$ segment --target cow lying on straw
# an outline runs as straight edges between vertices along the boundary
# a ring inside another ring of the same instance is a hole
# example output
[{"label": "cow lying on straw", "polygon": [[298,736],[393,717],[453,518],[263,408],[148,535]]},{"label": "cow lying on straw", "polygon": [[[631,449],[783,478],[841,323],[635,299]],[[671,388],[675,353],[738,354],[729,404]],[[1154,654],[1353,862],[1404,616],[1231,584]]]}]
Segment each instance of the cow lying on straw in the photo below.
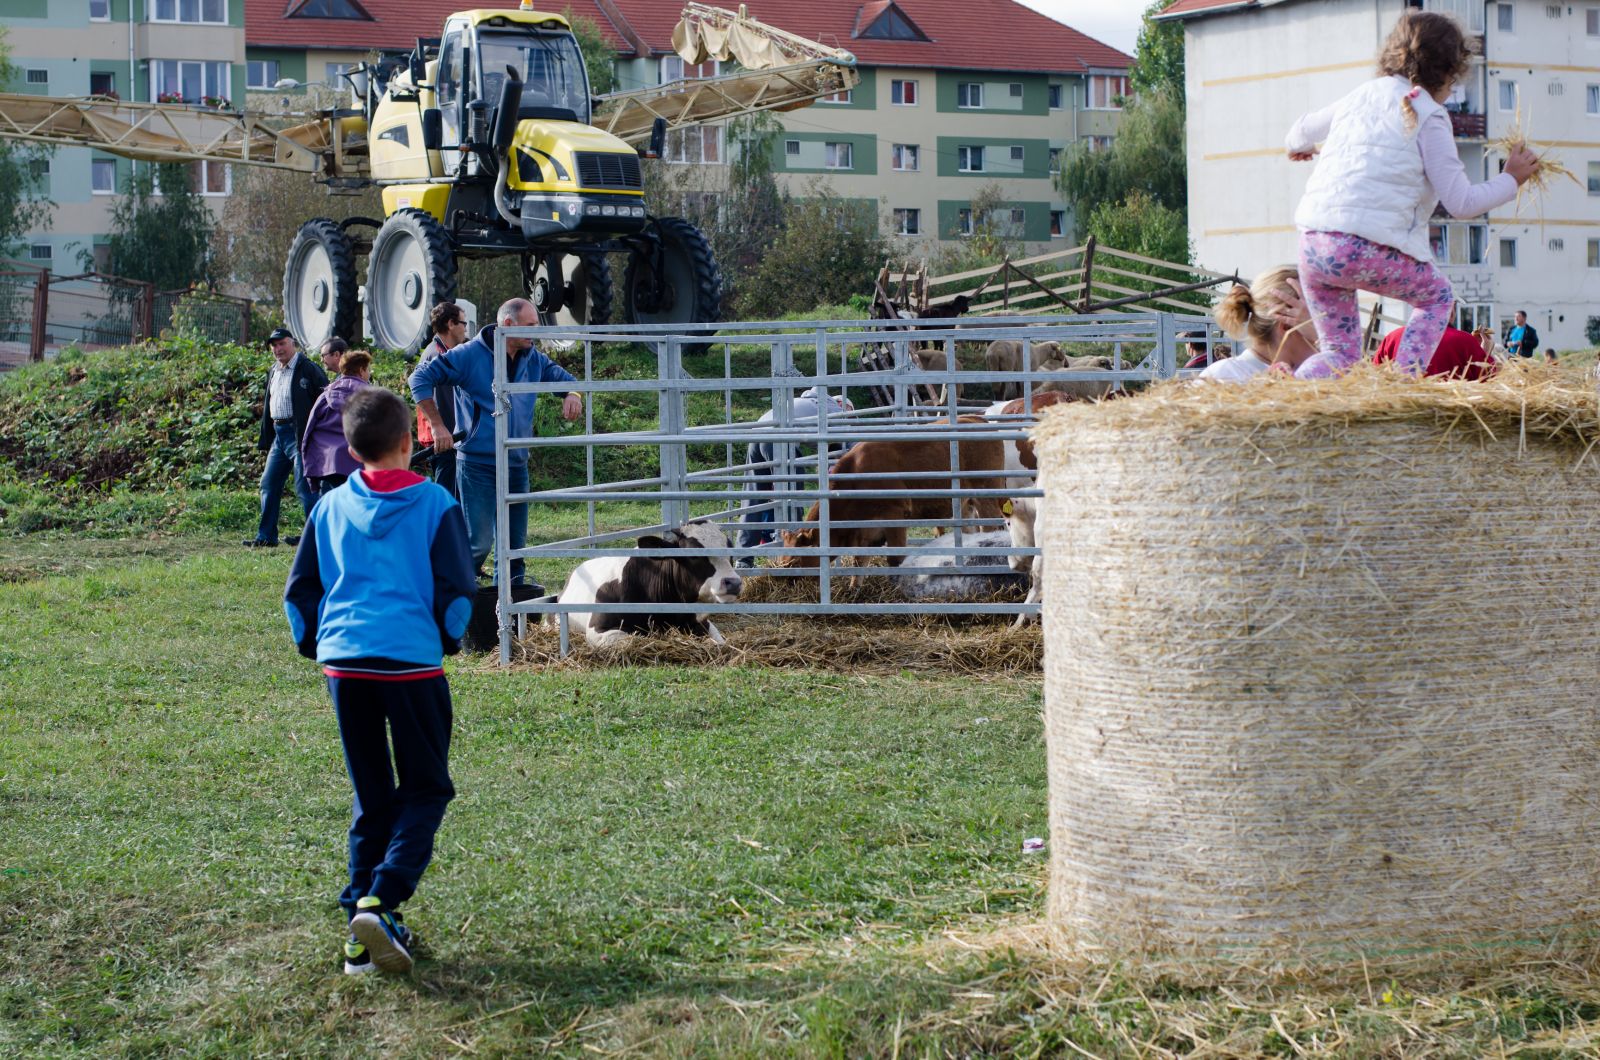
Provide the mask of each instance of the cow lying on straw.
[{"label": "cow lying on straw", "polygon": [[947,534],[929,541],[924,547],[926,554],[908,556],[902,566],[919,570],[918,574],[898,579],[904,596],[911,601],[958,601],[989,598],[1004,592],[1020,590],[1026,584],[1027,576],[1018,572],[972,573],[966,568],[1007,567],[1006,553],[1011,545],[1009,534],[1003,531],[965,532],[959,542],[959,547],[991,549],[991,555],[947,555],[937,551],[958,545],[955,534]]},{"label": "cow lying on straw", "polygon": [[[604,557],[585,561],[573,572],[558,599],[562,603],[730,603],[738,598],[743,583],[726,556],[707,557],[687,555],[680,557]],[[616,647],[627,643],[630,636],[674,630],[724,643],[723,637],[707,615],[687,611],[656,613],[571,613],[570,621],[592,647]],[[641,536],[636,543],[642,549],[729,549],[729,542],[721,530],[710,523],[692,522],[658,536]]]}]

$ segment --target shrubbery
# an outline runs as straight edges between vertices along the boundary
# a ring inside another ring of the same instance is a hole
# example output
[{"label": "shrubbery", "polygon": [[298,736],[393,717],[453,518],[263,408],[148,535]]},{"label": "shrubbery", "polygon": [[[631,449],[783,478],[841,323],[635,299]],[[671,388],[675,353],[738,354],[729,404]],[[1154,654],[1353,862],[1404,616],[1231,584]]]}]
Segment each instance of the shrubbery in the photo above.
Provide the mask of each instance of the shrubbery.
[{"label": "shrubbery", "polygon": [[738,309],[742,319],[775,319],[792,310],[850,302],[853,296],[870,295],[876,274],[894,249],[879,230],[876,213],[861,209],[858,203],[821,193],[785,201],[784,230],[763,254],[753,274],[745,282]]}]

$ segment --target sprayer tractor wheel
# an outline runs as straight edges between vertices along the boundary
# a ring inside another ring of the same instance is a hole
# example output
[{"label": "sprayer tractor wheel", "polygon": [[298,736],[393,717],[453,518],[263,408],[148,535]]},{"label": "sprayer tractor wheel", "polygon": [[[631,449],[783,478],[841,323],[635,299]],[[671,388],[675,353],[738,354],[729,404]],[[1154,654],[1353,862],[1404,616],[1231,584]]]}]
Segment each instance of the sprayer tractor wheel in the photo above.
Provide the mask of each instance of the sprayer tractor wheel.
[{"label": "sprayer tractor wheel", "polygon": [[716,323],[720,314],[721,284],[720,272],[708,242],[698,228],[683,218],[657,218],[653,227],[655,239],[631,250],[624,281],[624,299],[627,322],[642,324]]},{"label": "sprayer tractor wheel", "polygon": [[396,211],[387,218],[374,239],[368,260],[367,291],[371,329],[370,340],[379,347],[408,351],[418,350],[428,340],[431,309],[440,302],[455,300],[457,279],[454,247],[445,229],[432,215],[420,209],[408,208]]},{"label": "sprayer tractor wheel", "polygon": [[334,220],[318,217],[303,224],[292,243],[286,260],[282,294],[287,326],[304,349],[318,349],[328,338],[339,337],[347,340],[354,337],[358,316],[358,304],[355,257],[352,241]]},{"label": "sprayer tractor wheel", "polygon": [[552,274],[553,255],[541,256],[531,269],[525,269],[528,296],[538,311],[540,323],[546,326],[572,326],[609,324],[612,310],[612,277],[609,265],[603,254],[581,255],[565,254],[559,256],[561,277],[558,281]]}]

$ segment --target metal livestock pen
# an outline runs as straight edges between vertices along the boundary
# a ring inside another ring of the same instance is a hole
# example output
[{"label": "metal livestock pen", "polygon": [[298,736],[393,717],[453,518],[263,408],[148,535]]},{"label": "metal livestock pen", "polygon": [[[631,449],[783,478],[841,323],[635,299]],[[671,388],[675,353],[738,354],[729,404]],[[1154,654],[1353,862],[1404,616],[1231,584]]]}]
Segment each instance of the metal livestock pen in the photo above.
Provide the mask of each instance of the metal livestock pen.
[{"label": "metal livestock pen", "polygon": [[[962,400],[960,394],[1011,382],[1030,394],[1046,381],[1101,381],[1118,388],[1176,376],[1182,363],[1179,335],[1205,332],[1208,348],[1218,335],[1204,318],[1160,313],[962,319],[958,329],[925,321],[863,320],[685,325],[498,328],[495,337],[496,570],[501,660],[509,662],[514,618],[555,615],[566,653],[570,612],[683,612],[683,604],[561,604],[551,597],[513,602],[510,560],[584,559],[606,556],[776,556],[775,549],[730,548],[649,550],[632,548],[632,539],[702,518],[736,530],[747,519],[766,519],[764,531],[817,527],[817,547],[789,551],[817,556],[816,567],[760,567],[761,575],[817,579],[816,601],[697,604],[694,610],[712,614],[1037,614],[1038,604],[989,600],[851,603],[835,600],[834,580],[863,572],[840,562],[929,554],[927,545],[844,547],[832,543],[833,531],[879,524],[833,520],[829,508],[843,498],[861,498],[861,490],[845,491],[822,456],[861,441],[940,441],[950,445],[950,470],[894,476],[942,481],[875,491],[883,497],[949,500],[949,517],[897,521],[917,533],[938,526],[952,529],[954,541],[935,548],[955,564],[997,551],[962,543],[982,521],[963,511],[968,500],[1041,496],[1036,488],[979,489],[962,481],[991,472],[959,472],[958,444],[976,437],[1010,442],[1024,437],[1031,415],[973,425],[956,420],[991,404]],[[1070,353],[1108,357],[1110,369],[998,372],[960,367],[957,344],[986,344],[995,339],[1017,339],[1026,355],[1037,342],[1059,342]],[[512,438],[504,412],[513,393],[582,393],[585,411],[579,433]],[[509,492],[509,453],[516,448],[549,455],[557,448],[583,451],[583,482],[524,493]],[[515,503],[585,509],[583,533],[512,551],[507,512]],[[507,380],[505,342],[509,337],[531,338],[566,363],[578,382],[512,383]],[[646,473],[608,481],[597,475],[597,453],[642,447]],[[655,352],[655,374],[621,379],[612,354],[618,343],[636,343]],[[601,507],[620,502],[647,502],[660,518],[637,525],[602,528]],[[796,421],[792,398],[814,388],[817,397],[849,399],[855,408]],[[944,369],[920,369],[911,354],[923,347],[945,355]],[[627,419],[630,412],[649,426],[606,430],[603,425]],[[1009,567],[967,566],[959,574],[1008,572]],[[906,577],[904,568],[873,566],[869,573]],[[815,525],[801,522],[806,506],[819,507]],[[1006,547],[1005,553],[1036,556],[1038,549]],[[918,394],[939,394],[940,404],[918,403]]]}]

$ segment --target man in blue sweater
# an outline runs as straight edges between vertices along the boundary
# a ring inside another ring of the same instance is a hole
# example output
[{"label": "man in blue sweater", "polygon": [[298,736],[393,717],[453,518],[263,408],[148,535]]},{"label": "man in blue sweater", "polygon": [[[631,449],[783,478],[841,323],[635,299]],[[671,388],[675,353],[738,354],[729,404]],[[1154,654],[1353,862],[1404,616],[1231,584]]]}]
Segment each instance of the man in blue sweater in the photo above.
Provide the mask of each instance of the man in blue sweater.
[{"label": "man in blue sweater", "polygon": [[338,899],[350,922],[344,968],[347,974],[411,969],[413,940],[397,908],[412,895],[431,857],[435,835],[454,790],[447,766],[453,712],[441,657],[457,652],[469,618],[475,586],[460,507],[447,491],[410,471],[411,419],[406,403],[390,391],[372,385],[352,393],[343,410],[344,435],[364,467],[320,499],[308,519],[285,590],[285,611],[299,652],[324,666],[355,798],[349,837],[349,882]]},{"label": "man in blue sweater", "polygon": [[[419,364],[408,380],[419,411],[432,427],[435,453],[458,450],[457,487],[466,518],[474,566],[479,573],[493,546],[495,530],[495,465],[493,401],[495,325],[487,326],[472,340]],[[576,381],[573,376],[534,347],[531,338],[509,338],[507,342],[507,377],[514,383]],[[511,396],[508,438],[532,438],[536,395],[523,393]],[[500,326],[538,326],[537,310],[527,299],[515,298],[501,305],[496,317]],[[512,494],[528,492],[528,448],[513,448],[508,451],[509,489]],[[433,394],[444,383],[454,387],[455,430],[466,434],[458,447],[443,420]],[[526,504],[512,506],[508,545],[512,551],[525,547],[528,516]],[[563,400],[562,417],[570,422],[583,415],[582,395],[569,391]],[[511,562],[513,585],[524,584],[524,560],[516,559]]]}]

